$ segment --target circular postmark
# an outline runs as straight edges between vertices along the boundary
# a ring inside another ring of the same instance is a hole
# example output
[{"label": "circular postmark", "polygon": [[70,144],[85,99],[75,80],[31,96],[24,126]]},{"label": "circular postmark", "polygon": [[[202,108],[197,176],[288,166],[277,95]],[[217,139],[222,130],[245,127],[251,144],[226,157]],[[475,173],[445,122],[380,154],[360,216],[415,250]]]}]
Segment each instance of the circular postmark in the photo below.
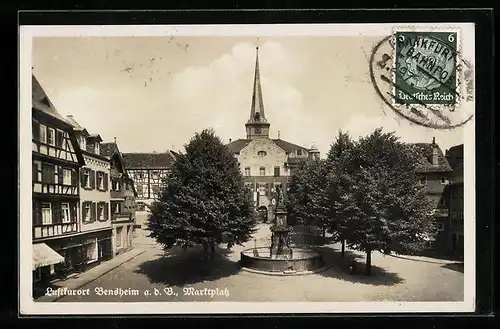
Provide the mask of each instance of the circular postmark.
[{"label": "circular postmark", "polygon": [[461,101],[465,99],[461,92],[462,89],[460,83],[463,73],[462,67],[463,61],[459,59],[456,47],[458,40],[456,33],[402,32],[384,38],[374,47],[370,57],[370,77],[376,92],[387,105],[399,115],[413,123],[426,127],[437,129],[451,129],[462,126],[471,119],[473,115],[465,111],[461,105]]}]

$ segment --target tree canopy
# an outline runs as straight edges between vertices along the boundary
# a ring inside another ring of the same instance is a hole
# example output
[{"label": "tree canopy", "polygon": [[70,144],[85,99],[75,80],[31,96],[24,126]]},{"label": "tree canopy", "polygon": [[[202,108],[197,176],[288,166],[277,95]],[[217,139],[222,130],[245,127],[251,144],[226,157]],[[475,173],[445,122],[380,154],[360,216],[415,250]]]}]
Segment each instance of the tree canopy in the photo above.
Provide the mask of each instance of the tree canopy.
[{"label": "tree canopy", "polygon": [[187,248],[200,244],[206,248],[211,247],[213,252],[214,243],[228,242],[228,248],[235,244],[240,244],[250,239],[255,224],[250,196],[244,185],[244,181],[237,162],[233,155],[210,128],[196,134],[185,147],[185,153],[180,154],[173,166],[167,182],[167,186],[161,195],[160,200],[153,205],[148,227],[152,236],[167,249],[176,246]]}]

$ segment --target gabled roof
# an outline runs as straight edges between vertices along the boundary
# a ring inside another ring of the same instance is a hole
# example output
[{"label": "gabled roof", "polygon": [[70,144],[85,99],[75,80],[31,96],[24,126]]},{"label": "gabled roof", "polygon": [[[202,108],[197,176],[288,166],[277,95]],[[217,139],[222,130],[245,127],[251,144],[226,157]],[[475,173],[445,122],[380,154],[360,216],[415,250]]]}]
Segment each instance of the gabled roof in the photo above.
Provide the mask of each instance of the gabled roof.
[{"label": "gabled roof", "polygon": [[[303,147],[289,142],[281,139],[270,139],[287,153],[292,153],[298,149],[303,150],[307,152],[310,150],[308,149]],[[251,142],[251,140],[249,139],[238,139],[226,145],[233,153],[237,153],[239,152]]]},{"label": "gabled roof", "polygon": [[76,139],[74,129],[72,125],[58,112],[35,76],[32,73],[32,108],[41,112],[55,119],[62,125],[68,129],[69,137],[76,155],[79,165],[85,165],[85,161],[82,154],[82,151]]},{"label": "gabled roof", "polygon": [[98,134],[92,134],[87,137],[90,139],[94,139],[98,141],[98,142],[102,142],[103,141],[100,135]]},{"label": "gabled roof", "polygon": [[87,130],[83,127],[74,119],[73,115],[67,115],[65,119],[66,121],[72,125],[74,130],[79,132],[85,136],[85,137],[89,136],[89,134]]},{"label": "gabled roof", "polygon": [[[452,168],[451,167],[439,146],[435,144],[431,143],[414,143],[409,145],[416,148],[421,155],[421,160],[418,166],[418,171],[423,173],[440,172],[451,172]],[[435,148],[438,156],[438,160],[436,165],[432,164],[433,149]]]},{"label": "gabled roof", "polygon": [[119,153],[117,144],[114,142],[106,142],[100,144],[100,148],[101,154],[106,156],[110,157],[116,153]]},{"label": "gabled roof", "polygon": [[45,91],[42,87],[39,82],[33,74],[32,76],[32,107],[61,121],[63,124],[68,125],[68,123],[64,117],[56,110],[53,104],[48,97]]},{"label": "gabled roof", "polygon": [[171,168],[175,160],[174,155],[169,151],[163,153],[124,153],[122,154],[126,169],[146,169],[150,168],[167,169]]}]

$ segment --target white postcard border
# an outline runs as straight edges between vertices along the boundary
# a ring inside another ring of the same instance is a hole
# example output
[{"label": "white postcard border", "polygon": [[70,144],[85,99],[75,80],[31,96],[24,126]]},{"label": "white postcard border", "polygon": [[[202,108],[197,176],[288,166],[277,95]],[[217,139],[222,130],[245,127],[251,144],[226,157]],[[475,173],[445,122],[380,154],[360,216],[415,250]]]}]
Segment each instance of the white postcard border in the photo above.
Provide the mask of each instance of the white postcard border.
[{"label": "white postcard border", "polygon": [[[19,214],[19,226],[19,245],[20,259],[19,278],[20,286],[19,292],[20,314],[25,315],[139,314],[178,314],[221,313],[225,314],[246,313],[395,313],[422,312],[430,313],[441,312],[473,312],[475,308],[475,175],[475,125],[473,120],[464,127],[464,151],[466,155],[464,161],[464,247],[464,302],[295,302],[291,303],[271,302],[177,302],[103,303],[46,303],[33,301],[31,289],[32,275],[32,268],[31,227],[32,210],[31,203],[31,164],[31,93],[32,41],[33,37],[64,36],[68,37],[87,36],[162,36],[168,35],[181,36],[308,36],[378,36],[382,38],[391,34],[393,27],[406,24],[397,24],[335,24],[231,25],[189,25],[167,26],[158,25],[94,26],[21,26],[19,30],[20,41],[19,70]],[[463,56],[474,66],[474,23],[446,23],[462,28]],[[439,26],[439,23],[411,24],[420,27]],[[476,102],[466,104],[473,108]]]}]

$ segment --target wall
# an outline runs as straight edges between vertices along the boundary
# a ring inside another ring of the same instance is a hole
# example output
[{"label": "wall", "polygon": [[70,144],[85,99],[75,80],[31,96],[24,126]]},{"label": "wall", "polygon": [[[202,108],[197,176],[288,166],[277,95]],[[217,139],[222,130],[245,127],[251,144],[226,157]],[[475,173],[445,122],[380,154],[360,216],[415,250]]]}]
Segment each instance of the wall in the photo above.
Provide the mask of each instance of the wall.
[{"label": "wall", "polygon": [[[99,190],[96,188],[90,189],[82,187],[80,189],[80,207],[82,223],[81,227],[82,232],[107,228],[111,228],[110,194],[109,189],[110,184],[109,173],[110,168],[109,161],[102,160],[88,155],[84,155],[86,166],[83,168],[88,168],[95,171],[99,171],[107,173],[107,189],[103,191]],[[85,209],[83,207],[84,201],[101,202],[106,202],[108,213],[108,218],[104,220],[97,219],[91,222],[84,220]]]},{"label": "wall", "polygon": [[[114,254],[115,255],[125,251],[128,249],[133,247],[133,223],[113,223],[113,236],[112,243]],[[118,232],[121,228],[121,236],[118,236]],[[116,241],[121,238],[121,245]]]},{"label": "wall", "polygon": [[[274,176],[274,167],[280,167],[280,176],[287,176],[290,174],[284,165],[287,159],[287,154],[270,139],[263,138],[261,139],[256,139],[250,142],[247,146],[242,149],[237,157],[242,174],[245,175],[245,167],[250,167],[250,176],[260,176],[260,167],[265,167],[265,176]],[[266,152],[266,156],[259,156],[257,152],[262,151]]]},{"label": "wall", "polygon": [[[426,192],[428,197],[433,203],[435,208],[437,208],[441,200],[445,203],[443,192],[447,184],[443,184],[441,181],[442,178],[448,179],[449,173],[426,173],[425,175],[427,178],[426,187]],[[442,208],[446,208],[446,205],[443,205]]]}]

